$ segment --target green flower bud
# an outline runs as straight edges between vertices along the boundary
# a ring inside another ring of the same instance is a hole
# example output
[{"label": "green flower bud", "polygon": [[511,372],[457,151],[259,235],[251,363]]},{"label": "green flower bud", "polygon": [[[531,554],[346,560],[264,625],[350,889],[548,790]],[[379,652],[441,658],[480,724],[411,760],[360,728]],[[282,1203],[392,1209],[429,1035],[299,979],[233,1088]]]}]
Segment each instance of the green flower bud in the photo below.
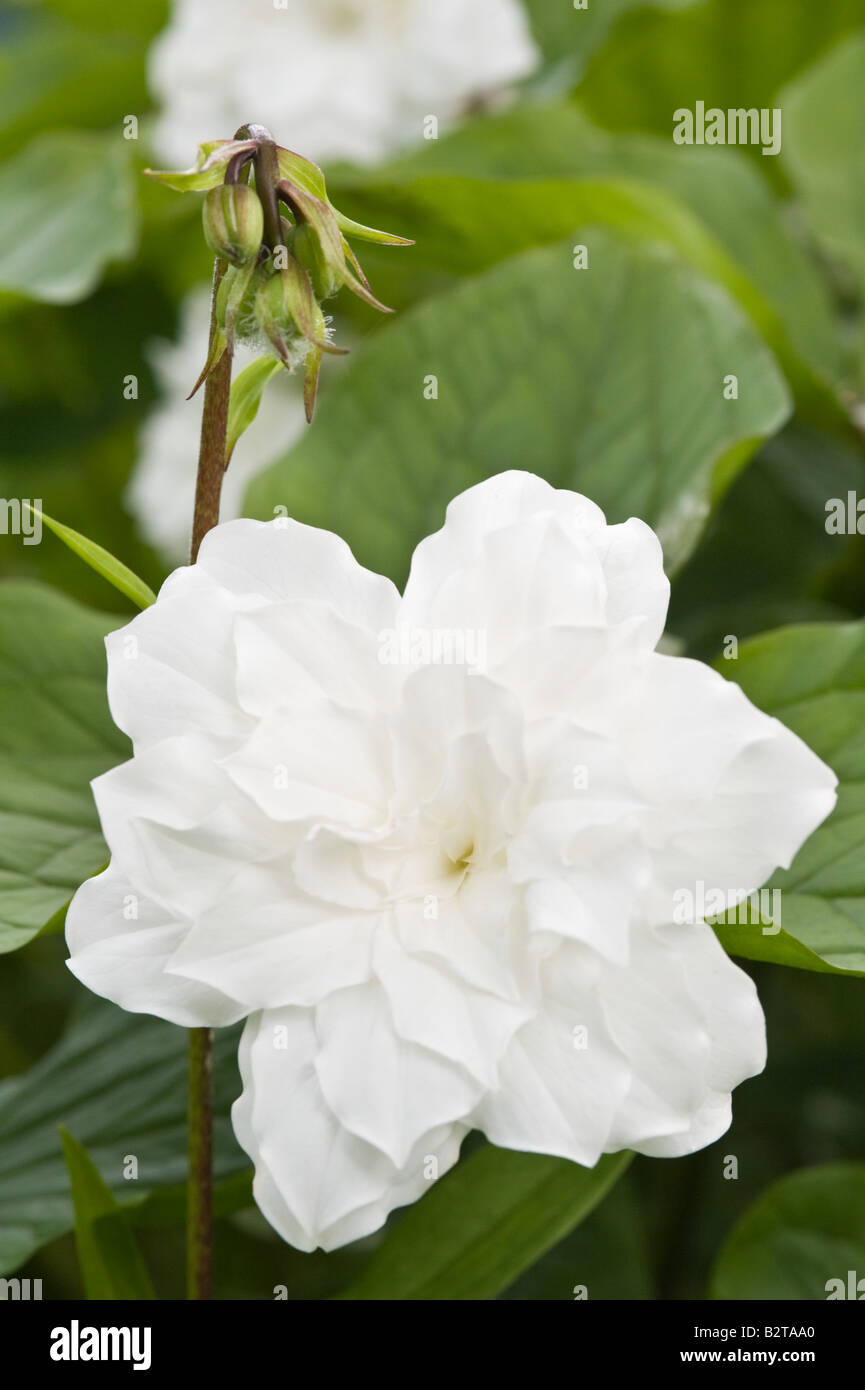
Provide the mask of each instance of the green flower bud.
[{"label": "green flower bud", "polygon": [[295,257],[308,274],[317,300],[321,301],[333,295],[338,288],[340,282],[326,259],[318,233],[310,223],[301,222],[294,230],[291,249]]},{"label": "green flower bud", "polygon": [[245,184],[225,184],[208,190],[203,204],[203,228],[206,241],[214,254],[236,265],[241,265],[256,257],[261,246],[264,231],[262,206],[256,192]]},{"label": "green flower bud", "polygon": [[285,366],[292,370],[294,364],[288,347],[298,335],[298,328],[287,302],[282,274],[278,272],[264,281],[257,289],[255,299],[255,314],[258,324]]}]

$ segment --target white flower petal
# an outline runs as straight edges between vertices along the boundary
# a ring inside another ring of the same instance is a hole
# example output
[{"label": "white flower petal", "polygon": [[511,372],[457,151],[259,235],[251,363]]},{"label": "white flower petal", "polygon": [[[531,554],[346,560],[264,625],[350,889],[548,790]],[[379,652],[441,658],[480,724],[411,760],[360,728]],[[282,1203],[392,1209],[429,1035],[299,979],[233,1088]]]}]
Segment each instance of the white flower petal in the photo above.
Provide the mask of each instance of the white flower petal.
[{"label": "white flower petal", "polygon": [[611,1037],[594,990],[597,968],[590,953],[578,946],[564,945],[545,963],[543,977],[545,1008],[516,1034],[500,1066],[500,1086],[483,1097],[472,1119],[494,1144],[519,1150],[553,1154],[593,1167],[606,1149],[618,1109],[627,1093],[630,1072],[627,1061]]},{"label": "white flower petal", "polygon": [[[435,963],[407,954],[398,937],[389,926],[376,933],[373,951],[374,970],[386,993],[395,1030],[399,1037],[456,1063],[485,1087],[495,1086],[498,1079],[498,1063],[515,1031],[532,1014],[529,1005],[503,1000],[495,994],[469,988]],[[428,923],[429,934],[435,934],[438,923],[434,921]]]},{"label": "white flower petal", "polygon": [[136,753],[168,738],[183,736],[192,726],[221,740],[241,736],[252,727],[248,716],[238,707],[231,634],[232,604],[227,596],[195,566],[176,570],[161,588],[158,603],[143,611],[123,628],[107,636],[108,694],[113,720],[132,738]]},{"label": "white flower petal", "polygon": [[738,687],[696,661],[655,655],[650,659],[636,697],[632,722],[622,733],[622,746],[634,784],[651,805],[644,818],[644,835],[653,855],[657,887],[648,905],[655,922],[672,921],[676,893],[702,883],[706,892],[718,889],[728,894],[731,905],[760,886],[778,866],[787,867],[801,844],[832,810],[836,799],[834,773],[786,727],[755,708]]},{"label": "white flower petal", "polygon": [[491,672],[539,629],[553,626],[610,627],[627,624],[635,642],[649,651],[663,632],[669,593],[659,542],[649,528],[635,518],[617,527],[606,527],[602,511],[579,494],[553,488],[531,474],[507,472],[467,490],[450,504],[443,529],[416,547],[399,619],[412,627],[439,629],[467,627],[483,630]]},{"label": "white flower petal", "polygon": [[387,708],[397,694],[397,673],[378,659],[378,633],[348,621],[325,604],[304,602],[277,604],[236,618],[234,629],[237,658],[237,693],[241,706],[250,714],[261,718],[284,706],[289,698],[292,711],[317,706],[325,698],[347,708],[369,713]]},{"label": "white flower petal", "polygon": [[332,533],[281,517],[269,522],[240,519],[216,527],[204,537],[196,565],[231,597],[239,611],[255,611],[280,602],[295,603],[308,602],[328,605],[347,621],[376,632],[394,623],[400,598],[392,582],[359,566],[347,544]]},{"label": "white flower petal", "polygon": [[337,822],[351,829],[372,829],[386,820],[390,795],[390,742],[382,715],[370,718],[325,702],[315,709],[294,711],[284,709],[262,719],[250,739],[221,763],[229,777],[274,822],[310,821]]},{"label": "white flower petal", "polygon": [[457,892],[448,898],[429,903],[402,902],[395,905],[394,918],[400,940],[408,953],[434,961],[470,986],[514,1002],[532,995],[534,973],[526,966],[523,948],[526,927],[521,898],[515,897],[512,884],[505,869],[489,869],[467,875]]},{"label": "white flower petal", "polygon": [[276,823],[262,816],[219,767],[206,740],[194,733],[185,738],[174,738],[155,745],[93,781],[92,786],[104,833],[112,854],[143,893],[187,915],[194,915],[216,900],[237,874],[251,861],[265,860],[286,848]]},{"label": "white flower petal", "polygon": [[465,1128],[456,1124],[426,1131],[398,1169],[380,1150],[352,1134],[337,1120],[322,1094],[315,1068],[317,1042],[313,1011],[291,1008],[252,1014],[244,1030],[239,1057],[244,1090],[231,1109],[236,1138],[255,1164],[254,1196],[263,1213],[283,1238],[302,1250],[333,1249],[379,1228],[393,1208],[416,1199],[429,1187],[431,1172],[439,1176],[455,1163]]},{"label": "white flower petal", "polygon": [[[314,1006],[331,992],[368,981],[372,972],[372,938],[377,920],[369,914],[344,912],[300,894],[294,886],[276,873],[255,867],[236,877],[230,889],[190,929],[167,964],[168,972],[221,989],[228,989],[243,1002],[247,1011],[291,1005]],[[255,912],[250,915],[249,904],[255,902]]]},{"label": "white flower petal", "polygon": [[235,1022],[246,1014],[248,1008],[234,997],[201,981],[179,978],[167,973],[166,965],[192,926],[188,920],[171,916],[163,907],[144,896],[113,865],[78,889],[66,915],[66,936],[71,954],[69,969],[88,988],[131,1012],[150,1013],[185,1027],[218,1027]]},{"label": "white flower petal", "polygon": [[710,927],[703,924],[667,927],[635,934],[628,969],[605,967],[597,988],[610,1032],[634,1072],[631,1090],[617,1117],[611,1140],[612,1148],[630,1147],[649,1154],[673,1156],[688,1153],[717,1139],[730,1123],[730,1093],[734,1087],[763,1069],[766,1059],[765,1024],[753,981],[726,956]]},{"label": "white flower petal", "polygon": [[423,1135],[430,1129],[465,1119],[482,1089],[461,1067],[429,1050],[398,1037],[383,988],[375,982],[329,995],[316,1009],[316,1030],[320,1044],[315,1064],[322,1091],[330,1107],[346,1129],[382,1151],[397,1167],[403,1168]]}]

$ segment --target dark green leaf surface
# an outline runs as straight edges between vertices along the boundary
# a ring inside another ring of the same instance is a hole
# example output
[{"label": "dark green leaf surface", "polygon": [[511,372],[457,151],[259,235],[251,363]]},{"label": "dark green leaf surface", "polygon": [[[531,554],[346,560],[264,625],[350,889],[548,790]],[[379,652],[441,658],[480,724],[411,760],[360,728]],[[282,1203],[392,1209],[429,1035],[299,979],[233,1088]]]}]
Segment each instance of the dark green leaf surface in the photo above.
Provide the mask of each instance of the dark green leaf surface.
[{"label": "dark green leaf surface", "polygon": [[128,742],[111,721],[106,696],[105,634],[119,625],[117,616],[98,613],[40,585],[8,581],[0,586],[0,953],[21,947],[60,911],[83,880],[99,871],[108,859],[89,785],[91,779],[129,757]]},{"label": "dark green leaf surface", "polygon": [[[40,1246],[73,1228],[73,1200],[57,1127],[60,1122],[81,1142],[114,1196],[133,1216],[135,1206],[163,1190],[170,1196],[186,1175],[187,1031],[154,1018],[126,1013],[105,1001],[86,998],[61,1041],[30,1071],[5,1083],[0,1093],[0,1272],[15,1268]],[[215,1177],[219,1181],[244,1172],[250,1164],[234,1140],[228,1109],[240,1090],[236,1059],[239,1028],[217,1031],[215,1054]],[[138,1178],[124,1180],[124,1169],[130,1156],[138,1160]],[[149,1225],[158,1211],[145,1205]]]},{"label": "dark green leaf surface", "polygon": [[495,1297],[581,1221],[624,1172],[632,1156],[628,1153],[605,1156],[591,1171],[562,1159],[510,1151],[485,1145],[437,1183],[421,1201],[410,1208],[343,1298],[409,1300],[487,1300]]},{"label": "dark green leaf surface", "polygon": [[[718,1299],[745,1300],[826,1300],[830,1293],[839,1294],[838,1279],[843,1287],[842,1297],[848,1297],[848,1272],[854,1271],[853,1286],[865,1275],[865,1164],[837,1163],[794,1172],[772,1185],[758,1198],[732,1232],[720,1252],[712,1275],[711,1296]],[[865,1294],[865,1282],[853,1295],[857,1300]]]}]

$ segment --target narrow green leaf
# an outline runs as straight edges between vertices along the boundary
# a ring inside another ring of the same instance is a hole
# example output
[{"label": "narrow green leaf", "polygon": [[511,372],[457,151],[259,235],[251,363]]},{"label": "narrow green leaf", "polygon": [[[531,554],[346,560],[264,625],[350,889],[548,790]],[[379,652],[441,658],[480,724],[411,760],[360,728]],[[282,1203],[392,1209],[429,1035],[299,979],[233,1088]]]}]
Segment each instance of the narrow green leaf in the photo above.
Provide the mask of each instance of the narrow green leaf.
[{"label": "narrow green leaf", "polygon": [[231,384],[227,432],[226,467],[240,437],[256,418],[265,386],[272,376],[283,364],[271,354],[266,354],[256,359],[240,372]]},{"label": "narrow green leaf", "polygon": [[146,583],[109,552],[83,535],[48,516],[29,502],[25,502],[32,512],[44,522],[47,527],[87,564],[104,578],[116,589],[132,600],[140,608],[144,609],[156,601],[156,596]]},{"label": "narrow green leaf", "polygon": [[336,220],[341,231],[345,235],[381,245],[402,246],[410,246],[416,244],[414,240],[385,232],[356,222],[335,210]]},{"label": "narrow green leaf", "polygon": [[562,1159],[501,1149],[488,1145],[465,1160],[404,1215],[356,1281],[340,1298],[371,1300],[489,1300],[495,1298],[546,1251],[563,1239],[602,1199],[626,1169],[633,1156],[628,1152],[606,1156],[591,1170]]},{"label": "narrow green leaf", "polygon": [[79,1262],[87,1296],[91,1300],[152,1300],[155,1296],[145,1265],[127,1219],[83,1147],[65,1128],[60,1126],[64,1152],[69,1175],[75,1218],[75,1236]]}]

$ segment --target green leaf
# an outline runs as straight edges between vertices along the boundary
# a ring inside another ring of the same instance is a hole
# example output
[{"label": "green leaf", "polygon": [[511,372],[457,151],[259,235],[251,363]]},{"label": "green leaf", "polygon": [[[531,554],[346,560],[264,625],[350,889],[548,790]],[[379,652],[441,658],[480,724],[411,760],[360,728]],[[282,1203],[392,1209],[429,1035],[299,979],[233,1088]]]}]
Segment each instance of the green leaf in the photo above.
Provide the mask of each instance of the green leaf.
[{"label": "green leaf", "polygon": [[688,654],[712,662],[729,634],[736,634],[739,641],[789,624],[847,620],[856,616],[859,565],[865,558],[865,538],[829,535],[825,528],[827,498],[846,498],[849,491],[865,494],[865,461],[861,448],[827,435],[804,429],[795,421],[766,444],[760,454],[736,480],[717,511],[710,531],[674,584],[667,629],[687,642]]},{"label": "green leaf", "polygon": [[256,359],[240,372],[231,385],[228,418],[226,450],[226,467],[231,458],[238,439],[253,422],[257,415],[264,389],[272,376],[282,365],[273,354],[267,354]]},{"label": "green leaf", "polygon": [[[711,1279],[711,1298],[737,1300],[826,1300],[831,1293],[848,1298],[849,1271],[854,1271],[853,1284],[865,1278],[865,1164],[833,1163],[791,1173],[769,1187],[754,1203],[733,1230],[718,1255]],[[857,1300],[865,1291],[865,1283],[851,1294]]]},{"label": "green leaf", "polygon": [[[694,106],[696,99],[704,100],[706,108],[771,108],[779,105],[779,88],[834,44],[838,37],[862,26],[862,0],[823,0],[819,5],[810,0],[707,0],[678,14],[645,9],[625,15],[616,28],[615,38],[594,55],[579,90],[579,101],[602,126],[612,129],[652,131],[671,139],[675,109]],[[779,159],[762,156],[759,145],[745,149],[769,177],[779,178]],[[711,161],[715,146],[706,148],[707,161]]]},{"label": "green leaf", "polygon": [[[765,179],[740,150],[677,147],[667,138],[633,135],[613,135],[596,127],[572,104],[529,104],[473,122],[376,172],[375,179],[455,176],[502,180],[627,179],[650,185],[688,207],[750,281],[750,293],[762,295],[782,321],[793,352],[824,378],[837,381],[841,370],[839,334],[827,288],[815,262],[794,237],[787,224],[786,210],[771,192]],[[485,220],[478,220],[478,240],[485,235]],[[750,310],[748,295],[740,301]]]},{"label": "green leaf", "polygon": [[[351,189],[352,199],[371,220],[387,212],[407,230],[424,230],[410,256],[415,273],[423,270],[467,275],[535,246],[552,243],[588,224],[597,224],[632,240],[663,243],[697,271],[715,281],[737,301],[776,356],[795,393],[801,415],[812,423],[850,432],[850,426],[837,400],[809,363],[816,351],[824,352],[828,334],[822,329],[814,338],[823,348],[809,348],[807,361],[800,357],[781,311],[738,264],[704,222],[688,206],[662,188],[635,177],[593,177],[574,179],[482,179],[443,175],[392,179]],[[774,285],[781,299],[790,297],[789,281],[780,286],[776,278]],[[800,347],[807,335],[797,318],[797,343]],[[373,270],[377,284],[384,268],[380,262]]]},{"label": "green leaf", "polygon": [[13,950],[25,943],[62,910],[81,881],[99,871],[108,857],[89,787],[90,780],[130,756],[128,742],[111,721],[106,698],[104,635],[118,625],[117,615],[98,614],[40,585],[9,581],[0,584],[0,952]]},{"label": "green leaf", "polygon": [[[697,539],[706,515],[761,438],[779,428],[789,410],[789,396],[774,361],[732,302],[662,250],[621,242],[600,229],[575,233],[573,242],[526,253],[418,307],[375,336],[332,385],[327,411],[292,452],[253,482],[248,498],[249,514],[270,518],[279,504],[300,520],[337,531],[349,542],[361,563],[403,581],[414,544],[441,525],[447,501],[470,484],[509,468],[526,469],[591,496],[615,522],[635,513],[660,530],[671,566],[679,565]],[[571,264],[574,241],[590,245],[590,270],[576,271]],[[723,379],[729,373],[739,375],[740,399],[723,400]],[[424,399],[425,380],[437,377],[438,399]]]},{"label": "green leaf", "polygon": [[588,3],[586,8],[578,10],[572,3],[550,4],[550,0],[525,0],[534,36],[548,59],[572,58],[574,75],[578,74],[591,54],[599,48],[622,15],[630,10],[649,7],[675,10],[689,7],[698,0],[605,0],[601,3]]},{"label": "green leaf", "polygon": [[383,246],[410,246],[415,244],[413,240],[401,236],[376,229],[354,221],[338,211],[334,209],[337,224],[343,234],[347,237],[352,237]]},{"label": "green leaf", "polygon": [[779,99],[784,111],[784,140],[781,157],[803,204],[813,231],[826,251],[847,266],[856,276],[860,296],[865,294],[865,121],[862,108],[862,93],[865,88],[865,33],[861,33],[837,47],[784,91]]},{"label": "green leaf", "polygon": [[[0,1273],[14,1269],[45,1243],[72,1229],[74,1222],[72,1193],[57,1133],[58,1122],[66,1126],[86,1148],[93,1164],[130,1221],[136,1225],[139,1209],[147,1226],[159,1217],[157,1198],[170,1198],[165,1216],[172,1222],[178,1217],[174,1195],[186,1178],[187,1030],[147,1016],[131,1014],[93,996],[84,996],[63,1037],[28,1073],[6,1080],[0,1093]],[[218,1184],[248,1171],[249,1161],[234,1139],[228,1110],[241,1089],[236,1060],[239,1028],[217,1030],[215,1045],[214,1173]],[[124,1177],[131,1169],[130,1159],[137,1160],[137,1177]]]},{"label": "green leaf", "polygon": [[112,129],[115,140],[122,141],[123,119],[128,114],[142,115],[150,104],[146,78],[147,37],[157,32],[167,17],[167,0],[141,0],[133,6],[118,7],[112,0],[99,0],[99,14],[92,0],[45,0],[39,5],[4,6],[3,43],[0,53],[0,159],[10,155],[38,131],[61,129],[73,121],[78,128]]},{"label": "green leaf", "polygon": [[353,1285],[339,1297],[346,1299],[383,1300],[492,1300],[547,1250],[564,1238],[602,1199],[626,1169],[633,1155],[627,1152],[603,1157],[593,1170],[562,1159],[505,1150],[485,1145],[432,1187],[429,1193],[406,1212]]},{"label": "green leaf", "polygon": [[0,168],[0,289],[38,300],[68,305],[84,298],[95,288],[108,261],[130,258],[136,243],[137,209],[127,144],[118,133],[103,135],[69,131],[39,136]]},{"label": "green leaf", "polygon": [[76,554],[115,588],[129,598],[142,610],[156,601],[156,596],[150,588],[126,566],[106,550],[78,532],[49,517],[31,503],[25,502],[31,511]]},{"label": "green leaf", "polygon": [[61,1125],[61,1133],[74,1210],[76,1247],[87,1298],[91,1300],[152,1300],[155,1296],[145,1265],[126,1217],[82,1145]]},{"label": "green leaf", "polygon": [[780,933],[773,934],[758,923],[715,927],[725,949],[747,958],[833,973],[865,975],[865,621],[846,624],[807,625],[782,629],[741,645],[737,660],[721,660],[716,664],[725,676],[736,681],[755,704],[794,730],[836,773],[839,779],[838,802],[834,811],[804,844],[789,870],[777,872],[768,887],[780,889]]}]

